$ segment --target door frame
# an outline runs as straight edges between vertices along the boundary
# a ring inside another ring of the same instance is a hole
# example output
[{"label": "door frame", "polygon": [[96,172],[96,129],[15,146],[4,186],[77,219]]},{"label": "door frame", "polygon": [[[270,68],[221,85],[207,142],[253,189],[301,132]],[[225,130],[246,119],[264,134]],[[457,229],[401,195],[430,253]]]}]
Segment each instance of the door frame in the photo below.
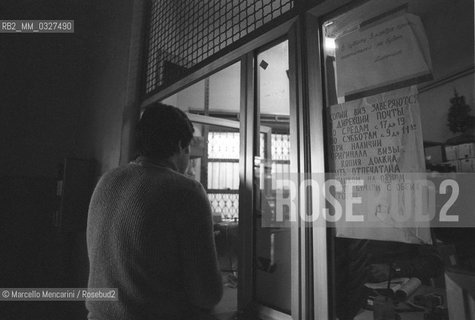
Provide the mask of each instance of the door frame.
[{"label": "door frame", "polygon": [[[256,118],[256,107],[257,89],[255,55],[257,50],[277,40],[286,38],[289,42],[290,124],[291,136],[290,144],[295,147],[291,155],[291,164],[290,171],[296,173],[303,172],[306,161],[304,155],[305,145],[303,125],[304,115],[302,110],[303,92],[303,63],[300,59],[302,56],[300,34],[301,30],[299,16],[291,18],[236,49],[230,52],[157,93],[143,100],[140,107],[142,110],[152,103],[162,100],[182,90],[239,61],[241,65],[240,100],[240,118],[239,122],[240,136],[240,182],[239,193],[240,197],[239,220],[240,225],[239,232],[240,244],[238,288],[238,311],[244,313],[257,313],[264,319],[287,319],[300,320],[307,319],[309,285],[308,278],[311,271],[307,265],[308,257],[308,232],[299,220],[291,225],[291,315],[285,314],[271,308],[260,305],[254,299],[255,266],[254,261],[254,219],[252,214],[254,204],[253,187],[255,134],[258,129]],[[213,121],[213,125],[236,127],[235,121],[221,119],[218,123]],[[190,118],[192,122],[202,123],[207,120],[202,115],[190,114]]]},{"label": "door frame", "polygon": [[[250,312],[262,319],[293,320],[300,320],[307,319],[307,282],[308,270],[306,261],[309,257],[306,253],[308,244],[305,235],[305,228],[299,219],[291,224],[291,311],[290,315],[260,304],[254,300],[255,269],[254,260],[255,227],[254,222],[254,216],[245,213],[254,212],[254,164],[258,134],[259,118],[257,104],[258,93],[257,70],[257,53],[278,43],[285,40],[289,40],[289,57],[290,133],[295,132],[290,137],[290,146],[295,146],[291,155],[290,172],[297,173],[302,172],[305,161],[304,150],[302,100],[302,74],[303,66],[298,54],[299,46],[299,18],[296,19],[278,34],[262,40],[261,44],[250,51],[242,58],[241,79],[241,122],[244,128],[241,141],[242,145],[241,152],[244,156],[243,171],[244,175],[242,180],[243,192],[249,201],[242,205],[243,215],[239,214],[245,221],[246,228],[240,229],[242,259],[244,276],[239,278],[239,285],[242,289],[238,294],[238,304],[240,310],[253,310]],[[300,209],[299,203],[296,210]]]},{"label": "door frame", "polygon": [[[325,146],[326,140],[324,112],[326,98],[324,90],[325,86],[323,74],[323,55],[321,25],[329,16],[339,12],[344,13],[368,0],[333,0],[331,1],[324,1],[308,10],[305,14],[305,22],[303,26],[305,34],[305,55],[307,59],[307,72],[306,76],[308,104],[308,115],[309,123],[306,134],[310,137],[310,168],[308,172],[325,174]],[[317,219],[312,225],[311,248],[313,265],[312,298],[313,319],[335,319],[334,309],[335,297],[334,270],[331,262],[333,259],[332,255],[334,251],[332,242],[327,241],[328,237],[333,235],[323,219]],[[321,209],[318,207],[312,207],[313,212]]]}]

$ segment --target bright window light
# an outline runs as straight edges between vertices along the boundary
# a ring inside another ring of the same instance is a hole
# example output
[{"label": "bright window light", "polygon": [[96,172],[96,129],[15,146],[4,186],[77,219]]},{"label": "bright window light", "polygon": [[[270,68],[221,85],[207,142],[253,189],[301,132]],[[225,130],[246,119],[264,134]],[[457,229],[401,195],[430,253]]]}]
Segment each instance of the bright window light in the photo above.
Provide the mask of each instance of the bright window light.
[{"label": "bright window light", "polygon": [[333,38],[325,37],[324,40],[324,47],[326,50],[333,51],[336,49],[335,39]]}]

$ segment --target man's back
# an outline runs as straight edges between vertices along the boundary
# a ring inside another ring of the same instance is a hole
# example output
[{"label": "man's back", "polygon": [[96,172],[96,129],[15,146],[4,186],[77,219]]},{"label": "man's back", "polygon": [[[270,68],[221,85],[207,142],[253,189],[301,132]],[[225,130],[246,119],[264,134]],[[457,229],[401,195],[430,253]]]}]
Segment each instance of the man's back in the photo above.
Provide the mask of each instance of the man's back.
[{"label": "man's back", "polygon": [[105,175],[98,184],[92,198],[89,211],[87,237],[90,265],[89,288],[118,288],[118,302],[87,301],[90,319],[177,319],[189,317],[200,308],[210,308],[220,300],[222,293],[221,279],[217,266],[212,230],[211,217],[208,199],[201,185],[166,166],[160,166],[144,161],[140,161],[117,169]]}]

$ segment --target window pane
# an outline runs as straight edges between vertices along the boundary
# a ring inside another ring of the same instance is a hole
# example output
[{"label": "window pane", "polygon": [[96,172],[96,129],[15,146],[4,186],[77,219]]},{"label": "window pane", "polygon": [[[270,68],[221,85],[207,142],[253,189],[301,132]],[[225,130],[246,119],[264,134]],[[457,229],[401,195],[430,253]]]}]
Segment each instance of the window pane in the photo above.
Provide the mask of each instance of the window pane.
[{"label": "window pane", "polygon": [[255,186],[259,186],[258,195],[256,201],[256,260],[257,267],[256,276],[256,298],[258,302],[284,312],[290,313],[291,292],[290,287],[291,266],[290,261],[290,229],[286,227],[275,227],[265,223],[267,217],[275,215],[275,202],[277,190],[275,181],[277,173],[281,177],[289,173],[291,147],[289,139],[289,82],[287,74],[288,68],[288,42],[285,41],[257,55],[258,74],[258,100],[260,133],[256,150],[255,171]]},{"label": "window pane", "polygon": [[239,233],[239,207],[240,203],[239,186],[240,136],[238,122],[234,122],[229,128],[230,119],[235,121],[239,119],[240,93],[240,63],[238,62],[208,77],[162,101],[162,103],[173,105],[188,113],[195,129],[194,136],[191,145],[191,151],[190,164],[185,174],[201,182],[207,192],[213,216],[215,240],[219,264],[222,273],[224,288],[222,301],[213,309],[217,318],[231,318],[237,312],[237,301]]},{"label": "window pane", "polygon": [[[455,99],[454,88],[470,107],[474,105],[473,46],[473,1],[458,1],[452,2],[421,0],[400,1],[372,0],[336,14],[322,23],[324,61],[326,138],[328,176],[341,181],[344,188],[348,187],[345,179],[363,180],[366,189],[360,189],[361,203],[352,206],[353,212],[364,217],[364,223],[349,225],[344,223],[345,215],[333,230],[328,253],[332,288],[336,289],[332,305],[335,316],[341,319],[361,319],[392,318],[397,313],[404,319],[466,319],[475,316],[474,302],[475,286],[466,283],[475,283],[475,243],[472,228],[431,229],[432,222],[417,220],[417,212],[427,214],[431,208],[424,206],[418,208],[415,204],[422,200],[413,177],[427,178],[426,172],[438,172],[461,171],[460,161],[475,160],[475,154],[466,154],[465,160],[460,160],[446,152],[445,145],[467,142],[467,132],[452,132],[448,124],[449,106],[456,104],[463,105],[461,98]],[[350,210],[343,204],[343,214]],[[397,220],[402,215],[408,220]]]}]

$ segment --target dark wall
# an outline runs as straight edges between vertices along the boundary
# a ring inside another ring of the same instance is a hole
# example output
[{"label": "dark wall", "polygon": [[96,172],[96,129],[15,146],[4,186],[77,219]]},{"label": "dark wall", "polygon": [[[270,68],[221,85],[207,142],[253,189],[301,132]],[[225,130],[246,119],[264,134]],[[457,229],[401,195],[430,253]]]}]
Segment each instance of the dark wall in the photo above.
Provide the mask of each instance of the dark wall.
[{"label": "dark wall", "polygon": [[[136,114],[130,111],[134,105],[130,99],[130,41],[133,6],[133,0],[116,1],[74,0],[8,0],[0,2],[0,19],[75,19],[75,34],[0,34],[0,151],[0,287],[86,287],[88,265],[84,230],[77,232],[63,232],[52,227],[51,218],[56,206],[56,178],[58,165],[66,157],[93,159],[97,165],[95,176],[119,164],[123,132],[123,122],[128,123],[127,116]],[[67,303],[63,302],[39,303],[0,303],[0,319],[85,319],[85,310],[82,302]]]},{"label": "dark wall", "polygon": [[[85,122],[80,135],[80,151],[98,161],[98,175],[119,165],[120,159],[124,119],[130,106],[129,95],[130,97],[129,86],[131,80],[130,63],[131,58],[130,54],[132,14],[133,10],[133,0],[123,0],[118,7],[114,1],[101,1],[97,3],[94,9],[96,16],[91,25],[95,31],[90,37],[91,45],[94,49],[90,53],[90,67],[92,76],[89,80],[89,90],[85,98],[90,112],[89,121]],[[138,55],[134,59],[141,59]]]},{"label": "dark wall", "polygon": [[58,163],[66,156],[75,155],[78,135],[87,115],[84,100],[84,95],[87,83],[86,78],[90,75],[88,65],[88,40],[91,32],[89,23],[90,1],[81,1],[81,6],[71,1],[1,1],[1,19],[74,19],[76,23],[75,34],[0,34],[0,68],[2,72],[0,79],[1,104],[0,125],[2,138],[1,147],[2,153],[0,171],[0,175],[29,176],[55,176]]},{"label": "dark wall", "polygon": [[123,0],[118,2],[110,0],[97,1],[89,0],[9,0],[0,2],[0,19],[75,19],[75,34],[0,34],[0,93],[1,97],[0,120],[0,132],[5,139],[0,139],[1,155],[0,175],[56,176],[57,165],[65,157],[94,158],[99,166],[99,174],[119,164],[124,125],[138,116],[137,97],[134,91],[137,84],[136,74],[141,58],[138,49],[141,39],[130,40],[133,34],[132,21],[139,23],[136,10],[143,1]]}]

